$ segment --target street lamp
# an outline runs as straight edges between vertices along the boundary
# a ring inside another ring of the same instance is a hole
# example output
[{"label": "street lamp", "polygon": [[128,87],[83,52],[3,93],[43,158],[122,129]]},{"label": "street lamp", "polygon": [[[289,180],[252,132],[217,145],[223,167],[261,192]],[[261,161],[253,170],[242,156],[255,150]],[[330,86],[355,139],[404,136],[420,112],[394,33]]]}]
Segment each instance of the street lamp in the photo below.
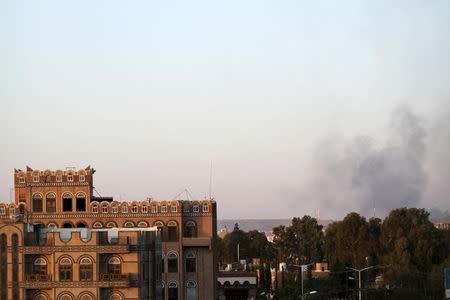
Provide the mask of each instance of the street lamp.
[{"label": "street lamp", "polygon": [[374,268],[380,268],[384,266],[371,266],[361,269],[357,269],[349,267],[346,268],[354,271],[357,272],[358,272],[358,284],[359,296],[359,300],[363,299],[362,298],[361,291],[361,272]]},{"label": "street lamp", "polygon": [[303,278],[303,272],[306,271],[307,271],[307,267],[314,264],[315,263],[308,263],[310,264],[298,265],[294,265],[292,266],[299,267],[300,267],[301,271],[301,291],[302,299],[304,295]]}]

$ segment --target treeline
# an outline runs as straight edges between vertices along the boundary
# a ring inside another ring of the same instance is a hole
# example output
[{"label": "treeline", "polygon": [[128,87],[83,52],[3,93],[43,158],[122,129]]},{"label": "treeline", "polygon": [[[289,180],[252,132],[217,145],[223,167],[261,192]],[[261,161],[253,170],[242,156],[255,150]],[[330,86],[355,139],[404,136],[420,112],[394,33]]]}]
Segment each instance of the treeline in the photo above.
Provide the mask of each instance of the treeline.
[{"label": "treeline", "polygon": [[[398,299],[403,298],[442,297],[444,290],[444,268],[450,267],[450,230],[437,230],[429,219],[429,215],[424,209],[410,208],[394,209],[384,220],[377,218],[367,219],[356,213],[349,213],[343,220],[330,224],[324,231],[315,218],[308,216],[301,218],[293,218],[290,226],[278,226],[273,229],[274,237],[273,243],[268,242],[264,234],[257,231],[244,232],[236,225],[233,231],[219,241],[219,263],[236,262],[238,257],[237,249],[239,244],[239,258],[250,262],[252,258],[260,258],[266,268],[277,267],[280,262],[286,262],[288,269],[295,270],[295,266],[319,262],[328,262],[331,271],[329,276],[325,279],[315,281],[310,279],[307,283],[320,292],[315,296],[335,294],[339,296],[347,296],[350,290],[355,290],[355,282],[349,282],[349,268],[360,269],[372,266],[378,266],[362,273],[366,288],[377,279],[383,283],[384,294]],[[286,294],[286,290],[292,290],[292,294],[298,293],[296,282],[287,282],[283,291],[277,292]],[[378,294],[374,299],[381,298]]]}]

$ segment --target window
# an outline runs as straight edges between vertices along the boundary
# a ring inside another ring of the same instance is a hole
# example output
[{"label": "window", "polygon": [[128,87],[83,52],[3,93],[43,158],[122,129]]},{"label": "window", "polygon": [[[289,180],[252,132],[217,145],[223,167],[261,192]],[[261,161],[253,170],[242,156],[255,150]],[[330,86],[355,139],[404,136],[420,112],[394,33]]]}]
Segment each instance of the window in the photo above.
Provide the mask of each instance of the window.
[{"label": "window", "polygon": [[199,211],[199,206],[198,205],[194,205],[193,208],[193,212],[198,213]]},{"label": "window", "polygon": [[19,177],[19,183],[25,183],[25,177]]},{"label": "window", "polygon": [[61,175],[57,175],[56,178],[56,182],[62,182],[62,176]]},{"label": "window", "polygon": [[194,253],[191,252],[186,255],[186,260],[185,264],[186,272],[196,272],[196,257]]},{"label": "window", "polygon": [[15,208],[14,207],[10,207],[9,209],[9,213],[10,215],[14,215],[15,213]]},{"label": "window", "polygon": [[171,209],[172,213],[176,213],[177,211],[177,206],[173,205],[172,207],[171,205]]},{"label": "window", "polygon": [[133,206],[132,209],[132,213],[137,213],[138,211],[138,207],[137,206]]},{"label": "window", "polygon": [[144,213],[147,213],[148,211],[148,207],[146,206],[142,206],[141,210],[143,214]]},{"label": "window", "polygon": [[0,215],[5,215],[6,211],[5,213],[5,208],[4,207],[0,207]]},{"label": "window", "polygon": [[98,207],[95,203],[93,206],[92,204],[92,212],[94,213],[98,213]]},{"label": "window", "polygon": [[167,224],[168,226],[168,241],[178,241],[178,233],[177,226],[176,222],[172,221],[171,221]]},{"label": "window", "polygon": [[152,206],[151,211],[152,209],[152,213],[155,213],[153,214],[157,213],[157,206]]},{"label": "window", "polygon": [[86,198],[84,194],[82,193],[78,193],[76,199],[76,211],[81,212],[87,211],[86,210]]},{"label": "window", "polygon": [[124,227],[129,228],[133,228],[134,227],[134,223],[130,221],[126,221],[128,222],[125,222]]},{"label": "window", "polygon": [[191,221],[187,221],[185,225],[185,229],[184,236],[189,238],[196,237],[197,235],[196,229],[196,225],[195,222]]},{"label": "window", "polygon": [[102,223],[97,221],[97,223],[96,221],[93,225],[93,228],[103,228],[103,224]]},{"label": "window", "polygon": [[91,259],[86,257],[85,257],[81,259],[79,263],[79,271],[80,281],[92,281],[93,277],[93,264]]},{"label": "window", "polygon": [[43,212],[43,200],[41,195],[37,194],[36,194],[34,195],[33,196],[32,202],[33,208],[33,212]]},{"label": "window", "polygon": [[33,182],[38,183],[39,183],[40,179],[40,177],[38,176],[33,176]]},{"label": "window", "polygon": [[108,273],[111,274],[121,274],[121,263],[120,259],[114,256],[108,260]]},{"label": "window", "polygon": [[73,175],[67,175],[67,181],[69,182],[73,182]]},{"label": "window", "polygon": [[56,195],[53,193],[49,193],[51,194],[47,194],[46,199],[46,211],[49,212],[56,212]]},{"label": "window", "polygon": [[208,204],[203,204],[203,210],[204,214],[205,212],[209,212],[209,208]]},{"label": "window", "polygon": [[190,212],[189,205],[185,205],[183,208],[183,212],[185,213],[189,213]]},{"label": "window", "polygon": [[168,285],[168,300],[178,300],[178,287],[176,282],[170,282]]},{"label": "window", "polygon": [[45,177],[45,182],[47,183],[51,183],[51,177],[52,176],[48,175]]},{"label": "window", "polygon": [[63,195],[63,211],[66,212],[71,212],[72,210],[72,197],[71,195],[66,193],[66,194]]},{"label": "window", "polygon": [[118,207],[117,206],[113,206],[112,208],[112,212],[115,214],[119,213],[118,212]]},{"label": "window", "polygon": [[32,270],[32,274],[33,274],[44,277],[47,276],[47,263],[45,259],[41,257],[37,257],[33,262]]},{"label": "window", "polygon": [[162,207],[161,205],[161,213],[167,213],[167,208],[164,204]]},{"label": "window", "polygon": [[117,228],[117,224],[114,222],[108,222],[106,226],[108,228]]},{"label": "window", "polygon": [[79,182],[84,182],[85,180],[85,176],[83,175],[79,175]]},{"label": "window", "polygon": [[108,213],[108,206],[107,205],[103,205],[102,208],[102,213]]},{"label": "window", "polygon": [[148,227],[148,226],[147,222],[143,221],[141,221],[138,223],[138,227],[143,228]]},{"label": "window", "polygon": [[187,280],[186,287],[187,291],[187,295],[186,299],[189,300],[196,300],[197,298],[197,285],[195,281],[189,280],[188,282]]},{"label": "window", "polygon": [[68,258],[62,258],[59,263],[59,280],[62,281],[71,281],[72,279],[72,261]]},{"label": "window", "polygon": [[58,228],[58,225],[55,223],[52,222],[50,223],[46,226],[50,229],[54,229]]},{"label": "window", "polygon": [[174,273],[178,272],[178,258],[176,253],[172,252],[170,252],[167,256],[168,272],[170,273]]},{"label": "window", "polygon": [[122,205],[122,213],[128,213],[128,206],[124,205],[123,207]]}]

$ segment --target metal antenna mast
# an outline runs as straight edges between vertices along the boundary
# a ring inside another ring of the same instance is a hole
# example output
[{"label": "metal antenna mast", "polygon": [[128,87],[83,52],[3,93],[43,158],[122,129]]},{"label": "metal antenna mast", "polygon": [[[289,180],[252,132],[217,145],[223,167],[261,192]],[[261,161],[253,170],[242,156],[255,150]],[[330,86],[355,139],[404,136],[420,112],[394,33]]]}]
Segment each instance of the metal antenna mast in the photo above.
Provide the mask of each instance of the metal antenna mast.
[{"label": "metal antenna mast", "polygon": [[212,160],[211,159],[210,166],[210,174],[209,189],[209,199],[212,199],[212,168],[213,168],[212,164]]}]

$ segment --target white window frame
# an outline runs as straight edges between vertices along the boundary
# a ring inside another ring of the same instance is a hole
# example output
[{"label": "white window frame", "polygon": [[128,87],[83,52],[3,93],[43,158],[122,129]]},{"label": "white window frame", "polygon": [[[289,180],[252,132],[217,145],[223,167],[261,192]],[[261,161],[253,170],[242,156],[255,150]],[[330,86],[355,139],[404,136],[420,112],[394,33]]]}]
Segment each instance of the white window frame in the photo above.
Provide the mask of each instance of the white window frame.
[{"label": "white window frame", "polygon": [[176,205],[172,205],[171,208],[171,212],[173,213],[177,213],[177,206]]},{"label": "white window frame", "polygon": [[0,215],[5,215],[6,213],[6,211],[4,207],[0,207]]},{"label": "white window frame", "polygon": [[204,213],[209,212],[209,208],[208,204],[203,204],[202,206],[202,210]]},{"label": "white window frame", "polygon": [[112,208],[112,212],[115,214],[119,213],[118,212],[118,207],[117,206],[113,206]]},{"label": "white window frame", "polygon": [[142,206],[141,210],[143,214],[144,213],[147,213],[148,211],[148,207],[146,206]]},{"label": "white window frame", "polygon": [[122,206],[122,213],[128,213],[128,206],[124,205],[126,206]]},{"label": "white window frame", "polygon": [[40,181],[40,176],[33,176],[33,182],[35,183],[39,183]]},{"label": "white window frame", "polygon": [[67,175],[67,181],[69,182],[73,182],[73,175]]},{"label": "white window frame", "polygon": [[108,213],[108,206],[104,205],[102,205],[102,213]]},{"label": "white window frame", "polygon": [[168,206],[165,205],[161,206],[161,213],[167,213],[167,207]]},{"label": "white window frame", "polygon": [[92,208],[92,212],[94,213],[98,213],[98,205],[93,205]]},{"label": "white window frame", "polygon": [[85,182],[85,175],[79,175],[79,182]]},{"label": "white window frame", "polygon": [[194,213],[198,213],[199,211],[199,205],[193,205],[193,211]]},{"label": "white window frame", "polygon": [[56,178],[56,182],[62,182],[62,175],[57,175]]},{"label": "white window frame", "polygon": [[139,206],[135,205],[133,206],[132,207],[132,213],[137,213],[138,211],[138,207]]},{"label": "white window frame", "polygon": [[19,183],[25,183],[25,177],[21,176],[19,178]]},{"label": "white window frame", "polygon": [[156,214],[158,212],[157,207],[158,206],[152,206],[151,210],[152,212],[152,213]]}]

